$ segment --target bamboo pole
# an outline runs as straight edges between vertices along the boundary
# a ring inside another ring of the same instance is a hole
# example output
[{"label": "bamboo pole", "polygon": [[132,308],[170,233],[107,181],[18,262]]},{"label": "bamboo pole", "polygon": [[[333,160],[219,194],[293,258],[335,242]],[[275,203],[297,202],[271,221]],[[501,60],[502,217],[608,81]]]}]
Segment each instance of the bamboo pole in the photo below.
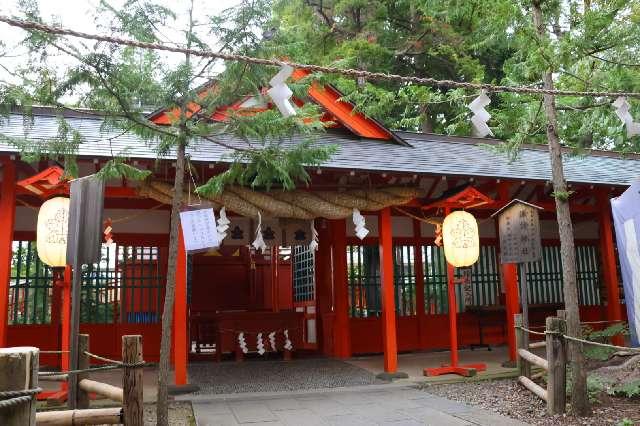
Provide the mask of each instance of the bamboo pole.
[{"label": "bamboo pole", "polygon": [[530,363],[540,367],[548,371],[549,367],[547,360],[532,353],[524,349],[518,349],[518,353],[520,357]]},{"label": "bamboo pole", "polygon": [[42,381],[62,382],[66,382],[68,379],[68,375],[66,374],[60,374],[62,375],[44,376],[39,376],[39,380]]},{"label": "bamboo pole", "polygon": [[544,401],[547,401],[548,398],[546,390],[528,378],[523,376],[519,376],[518,380],[522,385]]},{"label": "bamboo pole", "polygon": [[78,384],[81,390],[87,393],[94,393],[107,398],[113,401],[123,403],[123,389],[112,385],[88,379],[82,379]]},{"label": "bamboo pole", "polygon": [[122,410],[119,406],[114,408],[91,409],[75,410],[52,411],[38,412],[36,415],[36,426],[57,426],[82,425],[122,424]]},{"label": "bamboo pole", "polygon": [[537,342],[534,342],[529,344],[529,349],[532,349],[546,347],[547,343],[546,341],[541,341]]}]

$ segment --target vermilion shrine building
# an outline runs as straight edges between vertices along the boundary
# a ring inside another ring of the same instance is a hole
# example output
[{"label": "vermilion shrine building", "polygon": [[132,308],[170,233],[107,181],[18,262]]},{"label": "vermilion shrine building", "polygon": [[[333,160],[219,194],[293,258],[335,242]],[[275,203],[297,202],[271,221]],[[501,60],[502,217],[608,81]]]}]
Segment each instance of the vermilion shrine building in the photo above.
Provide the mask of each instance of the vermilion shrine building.
[{"label": "vermilion shrine building", "polygon": [[[291,330],[293,348],[346,359],[356,354],[385,353],[385,370],[395,372],[397,351],[449,349],[447,285],[456,285],[458,318],[457,336],[459,345],[506,344],[514,351],[513,314],[518,312],[518,267],[500,264],[496,222],[489,216],[515,197],[540,206],[544,260],[530,266],[527,278],[532,325],[539,324],[563,304],[561,262],[546,146],[524,146],[515,161],[481,145],[499,143],[492,140],[390,131],[337,99],[341,96],[332,88],[313,85],[308,98],[322,106],[336,126],[318,137],[317,143],[338,145],[339,151],[327,164],[311,170],[310,192],[403,186],[420,189],[420,196],[401,206],[363,212],[370,233],[363,241],[355,237],[352,219],[314,219],[319,236],[319,250],[314,253],[305,246],[281,247],[263,256],[247,248],[248,240],[239,245],[225,243],[220,249],[179,259],[176,298],[173,353],[176,384],[185,384],[187,362],[197,359],[214,359],[214,343],[225,352],[236,351],[238,331],[248,331],[249,351],[254,351],[255,331]],[[168,243],[169,205],[140,194],[139,183],[122,180],[106,183],[105,217],[112,218],[115,245],[103,249],[103,260],[83,273],[81,332],[90,334],[92,352],[118,358],[121,334],[143,334],[145,360],[158,360]],[[37,210],[49,190],[40,185],[40,196],[16,183],[54,167],[54,162],[26,163],[11,143],[0,140],[2,184],[0,211],[0,346],[34,345],[48,351],[63,348],[64,288],[53,284],[51,270],[40,262],[35,252]],[[581,156],[565,156],[565,172],[572,191],[571,208],[576,237],[581,315],[583,320],[618,320],[624,318],[624,299],[618,274],[609,199],[620,194],[640,173],[640,156],[591,151]],[[93,174],[112,154],[126,149],[133,164],[153,171],[154,181],[173,182],[173,159],[157,159],[153,149],[127,132],[101,129],[103,120],[98,114],[35,108],[31,123],[16,112],[0,122],[0,134],[31,141],[34,145],[57,137],[59,114],[86,139],[79,147],[80,175]],[[426,217],[442,217],[448,208],[459,208],[461,200],[480,223],[481,257],[473,267],[466,299],[461,285],[452,284],[442,249],[434,243],[436,227],[419,219]],[[227,148],[197,140],[188,150],[199,184],[225,169]],[[232,229],[236,223],[255,233],[248,218],[237,216],[227,207]],[[59,365],[58,356],[42,354],[42,364]],[[167,112],[160,110],[149,117],[158,123],[167,119]],[[231,108],[243,108],[243,99]],[[217,341],[216,330],[226,336]]]}]

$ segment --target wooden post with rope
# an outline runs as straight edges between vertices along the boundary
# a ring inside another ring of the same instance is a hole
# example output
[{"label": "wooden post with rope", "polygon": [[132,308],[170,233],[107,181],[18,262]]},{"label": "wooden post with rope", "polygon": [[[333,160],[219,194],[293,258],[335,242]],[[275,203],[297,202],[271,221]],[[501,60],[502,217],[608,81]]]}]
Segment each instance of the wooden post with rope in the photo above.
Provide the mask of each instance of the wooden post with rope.
[{"label": "wooden post with rope", "polygon": [[563,336],[566,331],[566,320],[556,317],[548,317],[546,320],[546,354],[548,366],[547,391],[548,396],[547,403],[547,410],[550,415],[561,414],[565,413],[566,405],[566,343]]},{"label": "wooden post with rope", "polygon": [[39,352],[38,348],[31,347],[0,348],[0,424],[7,426],[23,426],[27,425],[36,426],[36,405],[35,390],[38,386]]},{"label": "wooden post with rope", "polygon": [[[79,334],[78,336],[77,365],[78,369],[86,369],[90,368],[90,358],[85,352],[89,351],[89,334]],[[76,381],[70,381],[70,384],[75,384],[76,388],[76,398],[75,409],[85,409],[89,408],[90,402],[89,397],[89,393],[79,386],[80,381],[89,377],[88,372],[78,373]],[[72,393],[69,394],[71,397]]]},{"label": "wooden post with rope", "polygon": [[143,362],[142,345],[142,335],[126,335],[122,337],[122,363],[124,364],[123,377],[123,420],[125,425],[130,426],[143,426],[143,370],[141,365],[134,366]]},{"label": "wooden post with rope", "polygon": [[[514,314],[514,321],[516,341],[516,353],[518,353],[520,349],[528,350],[529,348],[524,346],[526,341],[527,341],[524,336],[526,332],[522,329],[523,325],[523,321],[522,314]],[[519,355],[516,357],[518,372],[519,376],[530,378],[531,376],[531,369],[530,364],[526,361]]]}]

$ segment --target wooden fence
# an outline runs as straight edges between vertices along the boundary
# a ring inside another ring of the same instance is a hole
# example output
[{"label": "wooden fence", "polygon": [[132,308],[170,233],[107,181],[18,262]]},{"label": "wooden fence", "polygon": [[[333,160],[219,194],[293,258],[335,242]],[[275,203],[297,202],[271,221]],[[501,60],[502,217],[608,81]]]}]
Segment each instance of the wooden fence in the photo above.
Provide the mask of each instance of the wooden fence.
[{"label": "wooden fence", "polygon": [[[517,363],[519,374],[518,381],[525,387],[547,403],[547,410],[549,414],[563,414],[566,409],[566,379],[567,347],[564,335],[566,331],[566,323],[563,311],[558,311],[558,317],[546,317],[545,332],[533,332],[522,327],[522,314],[515,314],[517,356]],[[544,340],[529,344],[528,334],[539,334],[544,336]],[[542,347],[546,347],[546,359],[535,354],[529,350]],[[547,383],[546,389],[532,380],[541,377],[546,373]],[[539,367],[542,371],[536,374],[532,374],[532,366]]]},{"label": "wooden fence", "polygon": [[[34,391],[30,398],[18,401],[15,397],[16,403],[12,405],[0,403],[0,424],[9,426],[38,425],[115,424],[123,424],[127,426],[143,426],[143,376],[142,337],[138,335],[122,336],[122,361],[108,360],[89,353],[89,335],[79,335],[78,367],[77,378],[75,409],[68,410],[35,412],[35,394],[38,390],[38,379],[52,381],[69,381],[69,374],[63,372],[59,374],[38,373],[38,348],[28,348],[31,352],[24,351],[24,348],[10,348],[0,354],[0,367],[6,363],[11,363],[15,368],[0,368],[0,383],[5,391],[20,391],[24,389]],[[109,369],[123,368],[122,388],[89,379],[92,370],[89,365],[91,357],[111,362]],[[90,393],[100,396],[121,404],[121,407],[89,409]],[[15,375],[22,379],[17,383],[14,379]],[[16,375],[16,366],[23,370]],[[21,350],[10,352],[12,349]]]}]

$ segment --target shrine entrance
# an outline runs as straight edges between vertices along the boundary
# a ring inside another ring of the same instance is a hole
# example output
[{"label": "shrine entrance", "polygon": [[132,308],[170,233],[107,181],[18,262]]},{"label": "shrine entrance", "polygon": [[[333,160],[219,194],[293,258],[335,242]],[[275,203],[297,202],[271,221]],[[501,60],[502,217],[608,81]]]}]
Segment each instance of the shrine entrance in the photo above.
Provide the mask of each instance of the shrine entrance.
[{"label": "shrine entrance", "polygon": [[188,275],[190,318],[190,360],[216,360],[261,356],[270,359],[281,359],[287,347],[294,351],[317,349],[317,337],[315,311],[314,255],[307,245],[289,247],[270,247],[264,254],[247,246],[223,246],[217,249],[189,256]]}]

